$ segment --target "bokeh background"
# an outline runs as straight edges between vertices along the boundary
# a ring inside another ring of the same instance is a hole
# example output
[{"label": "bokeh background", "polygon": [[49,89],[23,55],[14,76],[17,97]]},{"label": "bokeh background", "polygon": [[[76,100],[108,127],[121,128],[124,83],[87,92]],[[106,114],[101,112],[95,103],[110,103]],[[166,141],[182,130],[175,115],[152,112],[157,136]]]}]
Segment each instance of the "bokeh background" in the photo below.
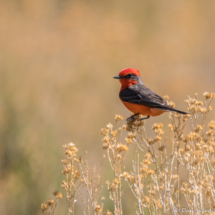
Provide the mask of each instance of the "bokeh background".
[{"label": "bokeh background", "polygon": [[[119,83],[112,78],[125,68],[132,67],[139,69],[144,83],[154,91],[162,96],[168,94],[175,103],[177,108],[185,110],[187,105],[183,102],[188,95],[192,95],[197,92],[201,95],[205,91],[214,92],[215,68],[215,1],[190,0],[170,1],[146,0],[102,0],[0,0],[0,191],[0,213],[5,215],[14,214],[40,214],[40,204],[52,196],[52,192],[56,189],[61,190],[60,185],[63,178],[60,159],[64,158],[62,144],[74,141],[81,153],[88,151],[86,158],[91,166],[101,164],[103,155],[100,129],[110,122],[114,122],[114,114],[120,114],[128,118],[129,113],[118,99]],[[57,207],[57,214],[66,214],[66,200],[62,200]],[[163,115],[148,122],[149,127],[156,121],[166,121],[167,116]],[[134,214],[133,208],[126,208],[124,214]],[[83,214],[80,210],[77,214]]]}]

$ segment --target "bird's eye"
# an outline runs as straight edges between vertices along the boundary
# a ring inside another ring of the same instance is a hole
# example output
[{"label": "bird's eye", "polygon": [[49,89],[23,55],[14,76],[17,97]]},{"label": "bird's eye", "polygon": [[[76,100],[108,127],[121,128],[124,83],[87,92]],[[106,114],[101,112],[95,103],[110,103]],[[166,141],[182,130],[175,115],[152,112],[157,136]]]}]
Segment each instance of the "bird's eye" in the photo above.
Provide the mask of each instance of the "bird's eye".
[{"label": "bird's eye", "polygon": [[125,76],[126,78],[130,78],[136,75],[133,74],[131,73]]}]

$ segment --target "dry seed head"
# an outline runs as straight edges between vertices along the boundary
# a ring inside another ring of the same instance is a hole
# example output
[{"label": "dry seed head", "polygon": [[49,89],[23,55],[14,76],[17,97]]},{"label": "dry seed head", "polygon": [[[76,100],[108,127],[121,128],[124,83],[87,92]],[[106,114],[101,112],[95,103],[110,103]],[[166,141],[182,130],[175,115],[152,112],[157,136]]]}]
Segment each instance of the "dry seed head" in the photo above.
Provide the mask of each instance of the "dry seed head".
[{"label": "dry seed head", "polygon": [[110,184],[109,180],[107,180],[106,183],[107,186],[111,185]]},{"label": "dry seed head", "polygon": [[123,131],[126,131],[127,129],[127,125],[125,123],[122,127]]},{"label": "dry seed head", "polygon": [[192,164],[193,166],[198,164],[200,162],[197,158],[196,160],[194,160]]},{"label": "dry seed head", "polygon": [[190,100],[190,104],[196,104],[196,99],[195,98],[191,98]]},{"label": "dry seed head", "polygon": [[151,153],[147,152],[149,153],[146,153],[144,157],[147,158],[151,158],[152,157]]},{"label": "dry seed head", "polygon": [[210,130],[206,132],[206,135],[209,136],[214,136],[215,135],[215,131],[211,130]]},{"label": "dry seed head", "polygon": [[136,137],[136,133],[134,132],[129,132],[128,134],[128,138],[135,138]]},{"label": "dry seed head", "polygon": [[196,106],[192,105],[188,107],[188,110],[192,113],[194,113],[198,110]]},{"label": "dry seed head", "polygon": [[114,142],[116,142],[116,137],[112,137],[112,142],[116,143]]},{"label": "dry seed head", "polygon": [[121,154],[117,154],[116,158],[120,160],[122,160],[122,158],[123,158]]},{"label": "dry seed head", "polygon": [[183,194],[187,191],[187,189],[183,187],[180,189]]},{"label": "dry seed head", "polygon": [[106,134],[106,132],[104,128],[101,129],[101,133],[104,137]]},{"label": "dry seed head", "polygon": [[106,136],[109,132],[111,130],[104,128],[101,129],[101,134],[104,136]]},{"label": "dry seed head", "polygon": [[145,173],[149,172],[148,171],[148,165],[141,163],[140,168],[140,172]]},{"label": "dry seed head", "polygon": [[118,143],[115,148],[116,151],[120,153],[120,152],[127,151],[129,150],[128,146],[125,145],[121,143]]},{"label": "dry seed head", "polygon": [[208,125],[209,128],[211,129],[215,129],[215,120],[211,120],[209,124]]},{"label": "dry seed head", "polygon": [[182,154],[184,153],[184,149],[183,148],[179,148],[179,153]]},{"label": "dry seed head", "polygon": [[149,204],[151,199],[149,196],[145,196],[143,202],[147,202],[145,203]]},{"label": "dry seed head", "polygon": [[189,162],[190,161],[190,157],[191,157],[190,153],[186,152],[183,157],[185,161]]},{"label": "dry seed head", "polygon": [[195,133],[191,132],[190,132],[185,139],[188,141],[192,141],[194,139],[195,135]]},{"label": "dry seed head", "polygon": [[207,112],[207,109],[204,107],[200,107],[199,106],[198,111],[203,114]]},{"label": "dry seed head", "polygon": [[79,179],[80,178],[80,174],[79,170],[75,170],[74,175],[73,174],[74,178]]},{"label": "dry seed head", "polygon": [[41,203],[41,208],[42,212],[44,212],[48,209],[48,205],[44,203],[42,205]]},{"label": "dry seed head", "polygon": [[115,120],[118,121],[125,119],[120,115],[115,115]]},{"label": "dry seed head", "polygon": [[53,192],[53,195],[57,197],[57,199],[62,199],[63,196],[62,193],[56,190],[56,191]]},{"label": "dry seed head", "polygon": [[164,127],[165,126],[161,123],[154,123],[153,127],[151,128],[154,130],[159,129]]},{"label": "dry seed head", "polygon": [[196,149],[199,150],[202,148],[200,143],[197,143],[196,145]]},{"label": "dry seed head", "polygon": [[209,111],[213,110],[212,106],[210,104],[208,108]]},{"label": "dry seed head", "polygon": [[155,170],[149,169],[148,171],[148,175],[151,175],[155,173]]},{"label": "dry seed head", "polygon": [[[79,162],[83,161],[82,160],[82,158],[80,157],[78,158],[74,158],[74,161]],[[85,151],[84,154],[87,154],[87,151]]]},{"label": "dry seed head", "polygon": [[164,185],[162,185],[158,188],[161,190],[165,189],[164,188]]},{"label": "dry seed head", "polygon": [[73,154],[71,150],[66,150],[65,153],[67,155],[72,156]]},{"label": "dry seed head", "polygon": [[189,114],[185,114],[187,115],[183,115],[183,122],[186,122],[189,118],[191,115]]},{"label": "dry seed head", "polygon": [[151,197],[153,198],[155,195],[155,190],[150,190],[149,192]]},{"label": "dry seed head", "polygon": [[187,182],[183,182],[182,185],[183,186],[186,188],[188,187],[188,183]]},{"label": "dry seed head", "polygon": [[69,148],[72,152],[73,151],[77,152],[78,151],[77,146],[76,148],[74,143],[69,143],[68,146],[68,150]]},{"label": "dry seed head", "polygon": [[61,186],[62,187],[66,189],[69,187],[68,183],[64,180],[63,179]]},{"label": "dry seed head", "polygon": [[114,184],[118,185],[120,182],[118,178],[115,178],[113,181]]},{"label": "dry seed head", "polygon": [[122,178],[126,178],[129,174],[128,172],[122,172],[124,173],[120,174],[121,179]]},{"label": "dry seed head", "polygon": [[103,146],[104,151],[105,150],[109,148],[110,144],[109,143],[105,143],[104,141]]},{"label": "dry seed head", "polygon": [[186,144],[185,147],[185,151],[190,151],[191,147],[190,145]]},{"label": "dry seed head", "polygon": [[190,104],[190,102],[187,98],[185,101],[185,103]]},{"label": "dry seed head", "polygon": [[178,113],[174,113],[174,114],[176,118],[180,118],[182,116]]},{"label": "dry seed head", "polygon": [[135,182],[134,176],[130,174],[128,174],[128,176],[126,178],[128,181]]},{"label": "dry seed head", "polygon": [[196,101],[196,105],[201,106],[204,104],[203,101]]},{"label": "dry seed head", "polygon": [[211,96],[211,93],[206,92],[203,94],[206,100],[211,98],[212,94]]},{"label": "dry seed head", "polygon": [[109,129],[113,128],[113,125],[110,123],[105,126]]},{"label": "dry seed head", "polygon": [[175,180],[179,179],[179,175],[178,174],[176,175],[172,175],[172,179]]},{"label": "dry seed head", "polygon": [[102,211],[102,206],[97,204],[96,206],[95,204],[95,211],[99,213],[103,212]]},{"label": "dry seed head", "polygon": [[118,133],[118,132],[119,131],[115,130],[111,132],[111,134],[114,138]]},{"label": "dry seed head", "polygon": [[147,137],[147,141],[149,145],[153,145],[156,141],[154,139],[148,138]]},{"label": "dry seed head", "polygon": [[105,143],[111,142],[110,141],[110,137],[106,136],[101,140]]},{"label": "dry seed head", "polygon": [[116,189],[118,186],[120,182],[118,178],[115,178],[112,183],[110,190],[116,190]]},{"label": "dry seed head", "polygon": [[168,124],[169,129],[172,131],[174,130],[173,125],[172,124]]},{"label": "dry seed head", "polygon": [[195,129],[193,130],[197,133],[204,128],[200,125],[197,125]]},{"label": "dry seed head", "polygon": [[169,105],[170,107],[175,108],[175,103],[171,101],[169,101]]},{"label": "dry seed head", "polygon": [[69,163],[66,167],[68,171],[71,171],[72,169],[72,165],[70,164]]},{"label": "dry seed head", "polygon": [[63,164],[67,164],[69,162],[65,159],[61,159],[61,161]]},{"label": "dry seed head", "polygon": [[65,169],[61,172],[65,175],[68,174],[70,171],[67,170],[69,169]]},{"label": "dry seed head", "polygon": [[120,175],[121,178],[125,178],[126,180],[134,182],[135,180],[134,181],[134,176],[128,173],[128,172],[124,172],[121,174]]},{"label": "dry seed head", "polygon": [[111,212],[107,210],[107,211],[106,215],[113,215],[112,212]]},{"label": "dry seed head", "polygon": [[165,101],[167,101],[171,98],[167,95],[166,95],[163,97]]},{"label": "dry seed head", "polygon": [[151,164],[151,160],[147,158],[145,160],[144,158],[143,164],[150,165]]},{"label": "dry seed head", "polygon": [[76,146],[75,148],[75,144],[71,143],[63,145],[64,148],[66,148],[65,154],[69,156],[67,157],[72,157],[70,156],[75,157],[78,150]]},{"label": "dry seed head", "polygon": [[160,128],[158,129],[156,129],[156,133],[157,135],[161,135],[161,137],[164,133],[164,130]]},{"label": "dry seed head", "polygon": [[193,202],[194,201],[190,199],[189,202],[189,204],[192,204]]},{"label": "dry seed head", "polygon": [[164,145],[161,146],[157,149],[160,151],[164,151],[165,147]]},{"label": "dry seed head", "polygon": [[53,206],[55,202],[55,200],[53,199],[49,199],[48,201],[48,205],[51,207],[53,207]]},{"label": "dry seed head", "polygon": [[162,137],[157,135],[155,138],[155,141],[159,141],[162,140]]},{"label": "dry seed head", "polygon": [[132,142],[132,138],[125,138],[125,139],[127,143],[127,144],[131,144]]}]

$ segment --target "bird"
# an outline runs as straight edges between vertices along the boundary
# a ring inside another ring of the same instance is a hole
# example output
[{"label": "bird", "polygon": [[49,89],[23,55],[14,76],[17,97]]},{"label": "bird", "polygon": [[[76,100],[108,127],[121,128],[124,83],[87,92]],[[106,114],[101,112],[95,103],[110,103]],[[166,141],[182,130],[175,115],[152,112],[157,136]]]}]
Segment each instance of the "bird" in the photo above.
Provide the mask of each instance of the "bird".
[{"label": "bird", "polygon": [[113,77],[121,82],[121,87],[120,91],[119,96],[120,99],[127,109],[134,113],[133,114],[133,115],[127,119],[127,120],[131,118],[135,120],[134,116],[141,115],[139,114],[146,116],[146,117],[140,120],[149,119],[151,115],[152,116],[158,116],[164,113],[165,112],[171,111],[176,112],[180,114],[188,114],[188,113],[173,108],[169,106],[167,102],[161,97],[155,93],[145,86],[140,76],[140,74],[139,70],[132,68],[126,68],[121,71],[118,76]]}]

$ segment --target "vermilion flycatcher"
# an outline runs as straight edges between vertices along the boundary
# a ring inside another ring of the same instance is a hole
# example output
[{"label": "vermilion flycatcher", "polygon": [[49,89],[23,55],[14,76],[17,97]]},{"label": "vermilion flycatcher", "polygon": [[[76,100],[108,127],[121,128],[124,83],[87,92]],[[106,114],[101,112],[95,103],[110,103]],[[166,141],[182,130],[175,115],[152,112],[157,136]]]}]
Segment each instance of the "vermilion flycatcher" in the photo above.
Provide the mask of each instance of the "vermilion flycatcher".
[{"label": "vermilion flycatcher", "polygon": [[141,119],[147,119],[151,116],[157,116],[167,111],[172,111],[176,112],[180,114],[187,114],[186,112],[180,111],[173,108],[169,106],[165,100],[161,97],[153,92],[148,88],[144,85],[139,73],[138,69],[128,68],[123,70],[119,73],[119,76],[115,76],[114,78],[119,79],[121,83],[121,87],[119,95],[120,99],[127,109],[134,113],[135,114],[130,117],[134,119],[134,116],[137,115],[141,114],[142,115],[146,115],[147,117]]}]

